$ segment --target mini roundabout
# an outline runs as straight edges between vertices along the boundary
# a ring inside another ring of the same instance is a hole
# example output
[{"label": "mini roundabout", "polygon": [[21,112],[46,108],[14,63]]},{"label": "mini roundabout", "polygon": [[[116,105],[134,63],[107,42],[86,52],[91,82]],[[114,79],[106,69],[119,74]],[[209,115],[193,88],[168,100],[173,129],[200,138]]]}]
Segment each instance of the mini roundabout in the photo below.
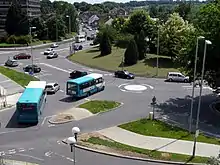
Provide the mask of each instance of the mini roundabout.
[{"label": "mini roundabout", "polygon": [[117,87],[121,90],[120,91],[124,92],[135,93],[142,93],[148,90],[153,90],[154,88],[153,86],[146,84],[139,84],[125,83],[126,84],[122,84]]}]

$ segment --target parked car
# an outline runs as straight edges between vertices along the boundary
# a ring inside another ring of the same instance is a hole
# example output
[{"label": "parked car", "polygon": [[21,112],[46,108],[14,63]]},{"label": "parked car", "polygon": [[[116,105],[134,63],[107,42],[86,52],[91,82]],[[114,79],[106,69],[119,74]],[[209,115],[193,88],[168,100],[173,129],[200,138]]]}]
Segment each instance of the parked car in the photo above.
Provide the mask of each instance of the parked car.
[{"label": "parked car", "polygon": [[31,69],[35,69],[33,71],[34,73],[38,73],[41,72],[41,68],[36,65],[31,66],[33,65],[28,65],[26,66],[22,69],[26,72],[30,72],[33,70]]},{"label": "parked car", "polygon": [[13,57],[15,60],[24,59],[30,59],[31,57],[31,55],[26,53],[20,53],[18,54]]},{"label": "parked car", "polygon": [[54,52],[50,53],[52,54],[47,55],[47,59],[57,58],[58,57],[58,53]]},{"label": "parked car", "polygon": [[57,83],[48,83],[46,86],[45,91],[48,93],[55,93],[60,90],[60,85]]},{"label": "parked car", "polygon": [[51,48],[55,48],[59,47],[58,44],[55,43],[51,45]]},{"label": "parked car", "polygon": [[125,70],[120,70],[122,71],[117,71],[114,73],[115,77],[129,79],[134,79],[135,78],[134,74],[129,72]]},{"label": "parked car", "polygon": [[88,74],[87,72],[83,72],[76,70],[70,73],[70,78],[75,79],[81,77],[82,77]]},{"label": "parked car", "polygon": [[8,59],[5,63],[5,66],[14,67],[18,66],[19,65],[17,61],[17,60],[12,59]]},{"label": "parked car", "polygon": [[78,51],[83,49],[83,46],[81,45],[75,45],[74,48],[75,51]]},{"label": "parked car", "polygon": [[44,50],[44,55],[48,55],[54,52],[53,48],[48,48],[45,52]]},{"label": "parked car", "polygon": [[169,72],[167,75],[167,79],[166,80],[170,82],[174,81],[175,82],[186,82],[184,83],[190,82],[189,77],[182,74],[183,73],[177,72]]}]

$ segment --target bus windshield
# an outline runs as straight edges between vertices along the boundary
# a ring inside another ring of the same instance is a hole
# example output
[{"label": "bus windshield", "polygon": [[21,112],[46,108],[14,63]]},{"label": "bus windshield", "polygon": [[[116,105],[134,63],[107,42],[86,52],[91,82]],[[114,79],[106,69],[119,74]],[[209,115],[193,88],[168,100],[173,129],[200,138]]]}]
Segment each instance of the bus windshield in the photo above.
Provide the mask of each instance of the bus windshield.
[{"label": "bus windshield", "polygon": [[68,92],[66,93],[71,94],[76,94],[77,88],[77,84],[73,83],[67,83],[67,90]]}]

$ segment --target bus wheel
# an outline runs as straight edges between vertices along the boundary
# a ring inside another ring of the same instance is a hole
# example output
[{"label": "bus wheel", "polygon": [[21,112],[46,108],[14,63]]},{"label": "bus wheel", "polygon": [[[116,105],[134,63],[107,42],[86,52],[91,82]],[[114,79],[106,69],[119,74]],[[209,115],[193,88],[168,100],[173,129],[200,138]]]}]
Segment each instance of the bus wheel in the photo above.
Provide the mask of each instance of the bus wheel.
[{"label": "bus wheel", "polygon": [[88,92],[87,95],[88,98],[90,96],[90,92]]}]

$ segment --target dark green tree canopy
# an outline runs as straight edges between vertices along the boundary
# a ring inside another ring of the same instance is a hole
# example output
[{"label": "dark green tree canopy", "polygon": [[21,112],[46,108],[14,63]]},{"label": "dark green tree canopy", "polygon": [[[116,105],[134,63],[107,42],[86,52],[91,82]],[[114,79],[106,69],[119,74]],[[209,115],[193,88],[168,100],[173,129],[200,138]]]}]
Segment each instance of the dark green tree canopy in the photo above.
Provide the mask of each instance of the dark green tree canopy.
[{"label": "dark green tree canopy", "polygon": [[112,49],[110,40],[107,32],[104,32],[101,39],[100,46],[101,56],[103,56],[111,54]]},{"label": "dark green tree canopy", "polygon": [[136,43],[134,39],[132,39],[129,43],[129,44],[125,52],[124,57],[124,64],[128,66],[136,64],[138,60],[139,52],[138,54],[138,49]]}]

